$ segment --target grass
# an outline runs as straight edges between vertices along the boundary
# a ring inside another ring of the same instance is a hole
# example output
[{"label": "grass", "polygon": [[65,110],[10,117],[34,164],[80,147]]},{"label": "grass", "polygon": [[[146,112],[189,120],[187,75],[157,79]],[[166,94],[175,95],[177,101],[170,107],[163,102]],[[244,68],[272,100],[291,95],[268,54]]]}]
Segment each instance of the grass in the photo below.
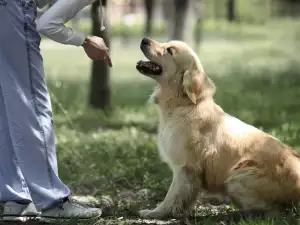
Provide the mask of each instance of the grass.
[{"label": "grass", "polygon": [[[113,111],[107,113],[87,108],[90,68],[90,62],[79,48],[54,45],[53,49],[44,43],[42,50],[49,89],[52,99],[60,177],[77,196],[94,196],[84,200],[97,205],[104,206],[104,218],[97,224],[158,224],[158,221],[127,220],[127,218],[134,217],[138,209],[153,207],[164,198],[171,180],[171,173],[167,166],[160,161],[156,148],[156,136],[157,116],[155,106],[147,103],[148,97],[151,93],[154,82],[138,74],[135,69],[135,63],[143,57],[138,47],[138,42],[134,41],[127,46],[122,46],[118,40],[114,38],[111,49],[114,67],[111,71],[111,80]],[[198,53],[207,73],[214,81],[217,87],[216,102],[227,112],[274,135],[295,148],[300,150],[300,72],[299,55],[300,45],[297,40],[298,21],[284,21],[279,24],[275,22],[260,26],[250,26],[238,29],[239,25],[225,26],[222,22],[216,25],[229,33],[212,40],[207,36]],[[240,219],[235,220],[235,216],[226,213],[233,211],[232,207],[215,208],[198,206],[190,219],[165,221],[164,224],[230,224],[251,225],[296,224],[298,217],[296,211],[284,218]],[[236,29],[241,33],[239,40],[230,37],[238,36]],[[225,213],[225,216],[215,216],[220,211]]]}]

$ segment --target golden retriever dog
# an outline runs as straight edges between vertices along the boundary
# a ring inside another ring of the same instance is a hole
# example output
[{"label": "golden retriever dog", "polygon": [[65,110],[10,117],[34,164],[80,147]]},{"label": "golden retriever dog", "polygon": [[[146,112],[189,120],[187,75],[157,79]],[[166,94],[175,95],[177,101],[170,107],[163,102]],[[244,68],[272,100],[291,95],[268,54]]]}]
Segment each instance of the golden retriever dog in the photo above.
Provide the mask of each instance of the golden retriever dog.
[{"label": "golden retriever dog", "polygon": [[145,218],[162,218],[187,213],[189,208],[193,205],[199,193],[221,194],[229,198],[232,203],[242,210],[251,210],[267,212],[279,212],[283,209],[296,203],[300,198],[300,161],[298,153],[274,137],[225,113],[214,101],[215,85],[205,73],[199,59],[196,54],[186,43],[178,41],[171,41],[167,43],[160,43],[144,37],[140,47],[143,53],[149,61],[139,61],[136,66],[137,70],[142,74],[154,79],[158,85],[150,99],[157,105],[159,117],[158,140],[158,148],[162,160],[168,164],[173,173],[173,179],[170,187],[162,203],[152,210],[140,210],[139,215]]}]

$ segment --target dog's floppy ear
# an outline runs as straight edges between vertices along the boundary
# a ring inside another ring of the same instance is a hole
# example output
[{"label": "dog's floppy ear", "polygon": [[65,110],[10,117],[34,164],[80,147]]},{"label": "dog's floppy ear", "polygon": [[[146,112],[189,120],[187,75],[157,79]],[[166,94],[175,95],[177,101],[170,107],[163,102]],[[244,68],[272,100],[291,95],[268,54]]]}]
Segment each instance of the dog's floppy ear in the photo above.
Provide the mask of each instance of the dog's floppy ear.
[{"label": "dog's floppy ear", "polygon": [[198,99],[201,93],[203,84],[204,76],[203,72],[202,72],[198,69],[194,63],[192,63],[192,64],[189,69],[188,69],[184,72],[183,79],[183,87],[184,91],[192,102],[195,104],[197,103],[197,99]]},{"label": "dog's floppy ear", "polygon": [[215,90],[215,87],[212,81],[205,75],[204,71],[200,68],[194,63],[192,63],[192,65],[184,72],[183,79],[183,87],[184,91],[192,102],[197,105],[197,100],[208,95],[209,94],[213,94]]}]

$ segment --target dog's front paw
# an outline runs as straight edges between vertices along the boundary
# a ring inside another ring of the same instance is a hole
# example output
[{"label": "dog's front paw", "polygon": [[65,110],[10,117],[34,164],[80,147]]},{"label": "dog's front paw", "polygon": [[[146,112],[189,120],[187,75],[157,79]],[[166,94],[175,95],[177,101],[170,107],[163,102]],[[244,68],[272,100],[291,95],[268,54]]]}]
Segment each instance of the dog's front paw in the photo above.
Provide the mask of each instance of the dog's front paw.
[{"label": "dog's front paw", "polygon": [[150,218],[153,219],[161,219],[167,216],[166,215],[165,213],[154,210],[140,210],[139,213],[140,217],[150,219]]},{"label": "dog's front paw", "polygon": [[147,218],[147,215],[152,211],[150,210],[146,210],[148,209],[144,210],[140,210],[139,212],[139,216],[143,218]]}]

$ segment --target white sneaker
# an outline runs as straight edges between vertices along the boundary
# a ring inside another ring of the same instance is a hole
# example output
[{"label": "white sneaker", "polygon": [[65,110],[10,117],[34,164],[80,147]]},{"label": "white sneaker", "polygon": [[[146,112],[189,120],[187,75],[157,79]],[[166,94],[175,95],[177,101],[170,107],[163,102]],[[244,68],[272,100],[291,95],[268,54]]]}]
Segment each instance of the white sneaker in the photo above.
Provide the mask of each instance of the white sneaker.
[{"label": "white sneaker", "polygon": [[71,201],[67,198],[65,201],[58,205],[53,208],[48,209],[42,212],[41,215],[41,221],[45,222],[49,222],[55,220],[63,220],[68,219],[66,220],[75,219],[80,219],[78,220],[85,219],[95,219],[101,216],[102,212],[102,210],[97,208],[93,208],[86,206],[83,205],[77,202]]},{"label": "white sneaker", "polygon": [[15,202],[9,201],[4,204],[3,215],[3,221],[12,221],[25,222],[29,220],[33,220],[38,219],[39,213],[33,203],[25,204],[20,204]]}]

